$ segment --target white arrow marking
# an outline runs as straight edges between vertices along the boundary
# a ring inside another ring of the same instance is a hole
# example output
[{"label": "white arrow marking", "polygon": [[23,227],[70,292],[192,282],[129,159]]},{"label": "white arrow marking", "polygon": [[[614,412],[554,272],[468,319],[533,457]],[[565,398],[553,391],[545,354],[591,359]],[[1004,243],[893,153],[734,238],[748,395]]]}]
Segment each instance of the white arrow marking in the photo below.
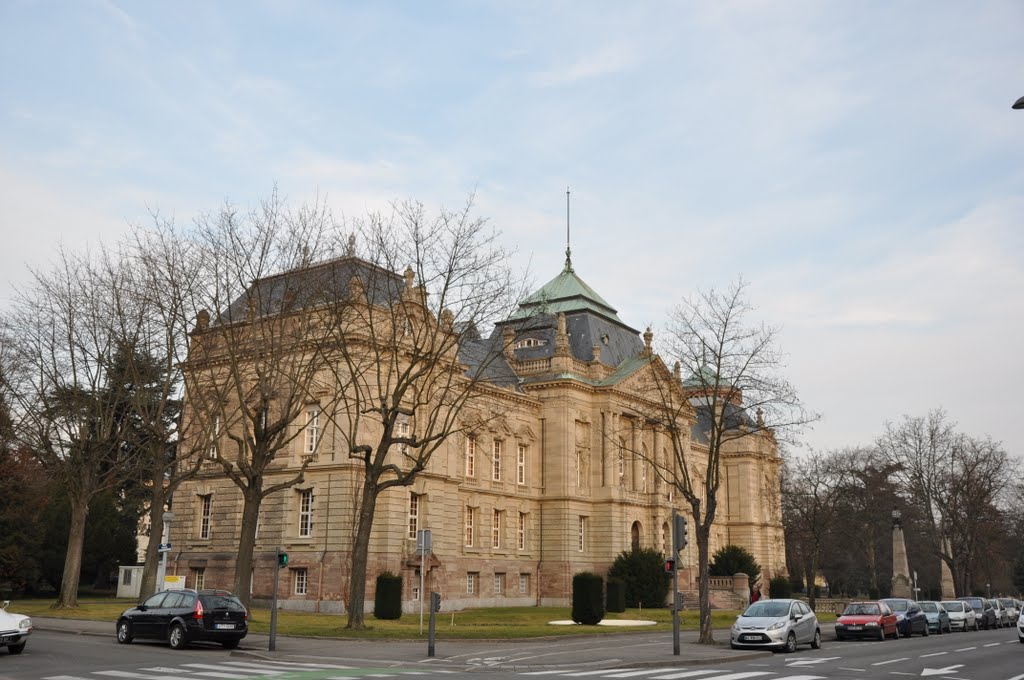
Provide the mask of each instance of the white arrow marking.
[{"label": "white arrow marking", "polygon": [[921,676],[942,675],[948,673],[956,673],[958,668],[963,667],[963,664],[949,666],[941,669],[931,669],[927,668],[922,670]]},{"label": "white arrow marking", "polygon": [[824,663],[834,660],[840,659],[842,657],[822,657],[818,658],[813,658],[799,659],[786,664],[788,667],[809,666]]}]

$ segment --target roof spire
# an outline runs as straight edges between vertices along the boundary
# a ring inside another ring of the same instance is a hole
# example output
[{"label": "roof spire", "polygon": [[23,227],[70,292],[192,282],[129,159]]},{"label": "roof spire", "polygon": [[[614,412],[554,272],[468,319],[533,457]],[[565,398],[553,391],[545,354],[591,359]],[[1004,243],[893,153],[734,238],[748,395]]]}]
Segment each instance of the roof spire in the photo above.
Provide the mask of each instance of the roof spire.
[{"label": "roof spire", "polygon": [[571,260],[570,235],[570,191],[567,185],[566,197],[567,195],[566,206],[566,259],[564,269],[564,271],[572,272],[573,270]]}]

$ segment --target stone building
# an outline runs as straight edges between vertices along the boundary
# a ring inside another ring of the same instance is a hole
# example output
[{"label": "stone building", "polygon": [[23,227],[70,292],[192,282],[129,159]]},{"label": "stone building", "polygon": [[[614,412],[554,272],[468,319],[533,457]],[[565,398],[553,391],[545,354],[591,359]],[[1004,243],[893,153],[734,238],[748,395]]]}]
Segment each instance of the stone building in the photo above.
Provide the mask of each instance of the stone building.
[{"label": "stone building", "polygon": [[[651,368],[651,333],[642,334],[622,321],[617,311],[577,275],[568,256],[563,271],[520,304],[518,311],[489,334],[466,342],[464,361],[499,351],[479,398],[460,415],[463,432],[449,439],[411,486],[387,490],[378,501],[370,549],[366,610],[371,612],[375,577],[386,570],[402,576],[406,609],[416,609],[422,576],[427,591],[440,591],[447,608],[568,604],[573,574],[585,570],[604,573],[618,554],[635,546],[669,551],[672,508],[686,514],[687,506],[655,472],[651,463],[668,461],[670,448],[664,434],[631,414],[637,375]],[[251,583],[254,600],[270,598],[278,547],[289,553],[289,564],[281,573],[278,596],[285,608],[343,612],[346,607],[349,554],[355,520],[352,509],[362,468],[336,447],[331,431],[309,413],[293,426],[306,429],[267,476],[283,480],[310,457],[302,483],[266,497],[261,506]],[[759,560],[764,579],[786,571],[778,492],[781,461],[771,436],[760,434],[737,440],[723,456],[720,502],[711,551],[729,543],[745,546]],[[175,494],[169,573],[185,574],[188,587],[231,587],[241,514],[241,494],[216,464],[208,463]],[[698,472],[706,443],[699,409],[691,410],[689,446]],[[696,590],[696,545],[680,554],[682,590]],[[421,529],[432,530],[432,553],[424,559],[416,554],[416,534]],[[355,272],[367,264],[350,255],[342,264]],[[318,442],[311,455],[306,447],[310,441]]]}]

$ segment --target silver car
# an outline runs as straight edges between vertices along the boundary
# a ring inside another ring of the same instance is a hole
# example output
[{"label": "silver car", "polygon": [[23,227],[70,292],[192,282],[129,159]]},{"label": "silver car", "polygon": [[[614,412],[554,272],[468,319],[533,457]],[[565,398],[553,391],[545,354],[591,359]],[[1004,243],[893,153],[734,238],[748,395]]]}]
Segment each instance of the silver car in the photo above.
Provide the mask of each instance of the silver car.
[{"label": "silver car", "polygon": [[764,648],[789,652],[795,652],[799,644],[809,644],[815,650],[821,647],[821,632],[816,616],[803,601],[788,599],[764,599],[752,604],[738,617],[731,630],[730,643],[732,648]]},{"label": "silver car", "polygon": [[1019,617],[1019,611],[1016,600],[1012,598],[998,598],[998,601],[1007,612],[1009,621],[1011,625],[1016,625]]}]

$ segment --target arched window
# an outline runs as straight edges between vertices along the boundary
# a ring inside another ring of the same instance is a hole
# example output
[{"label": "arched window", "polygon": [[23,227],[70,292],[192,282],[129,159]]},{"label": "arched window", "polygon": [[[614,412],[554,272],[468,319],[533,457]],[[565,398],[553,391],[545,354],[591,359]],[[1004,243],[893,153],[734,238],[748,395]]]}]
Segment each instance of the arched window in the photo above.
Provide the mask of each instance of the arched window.
[{"label": "arched window", "polygon": [[631,532],[631,546],[633,550],[639,550],[641,546],[640,543],[640,535],[641,527],[639,521],[632,523]]}]

